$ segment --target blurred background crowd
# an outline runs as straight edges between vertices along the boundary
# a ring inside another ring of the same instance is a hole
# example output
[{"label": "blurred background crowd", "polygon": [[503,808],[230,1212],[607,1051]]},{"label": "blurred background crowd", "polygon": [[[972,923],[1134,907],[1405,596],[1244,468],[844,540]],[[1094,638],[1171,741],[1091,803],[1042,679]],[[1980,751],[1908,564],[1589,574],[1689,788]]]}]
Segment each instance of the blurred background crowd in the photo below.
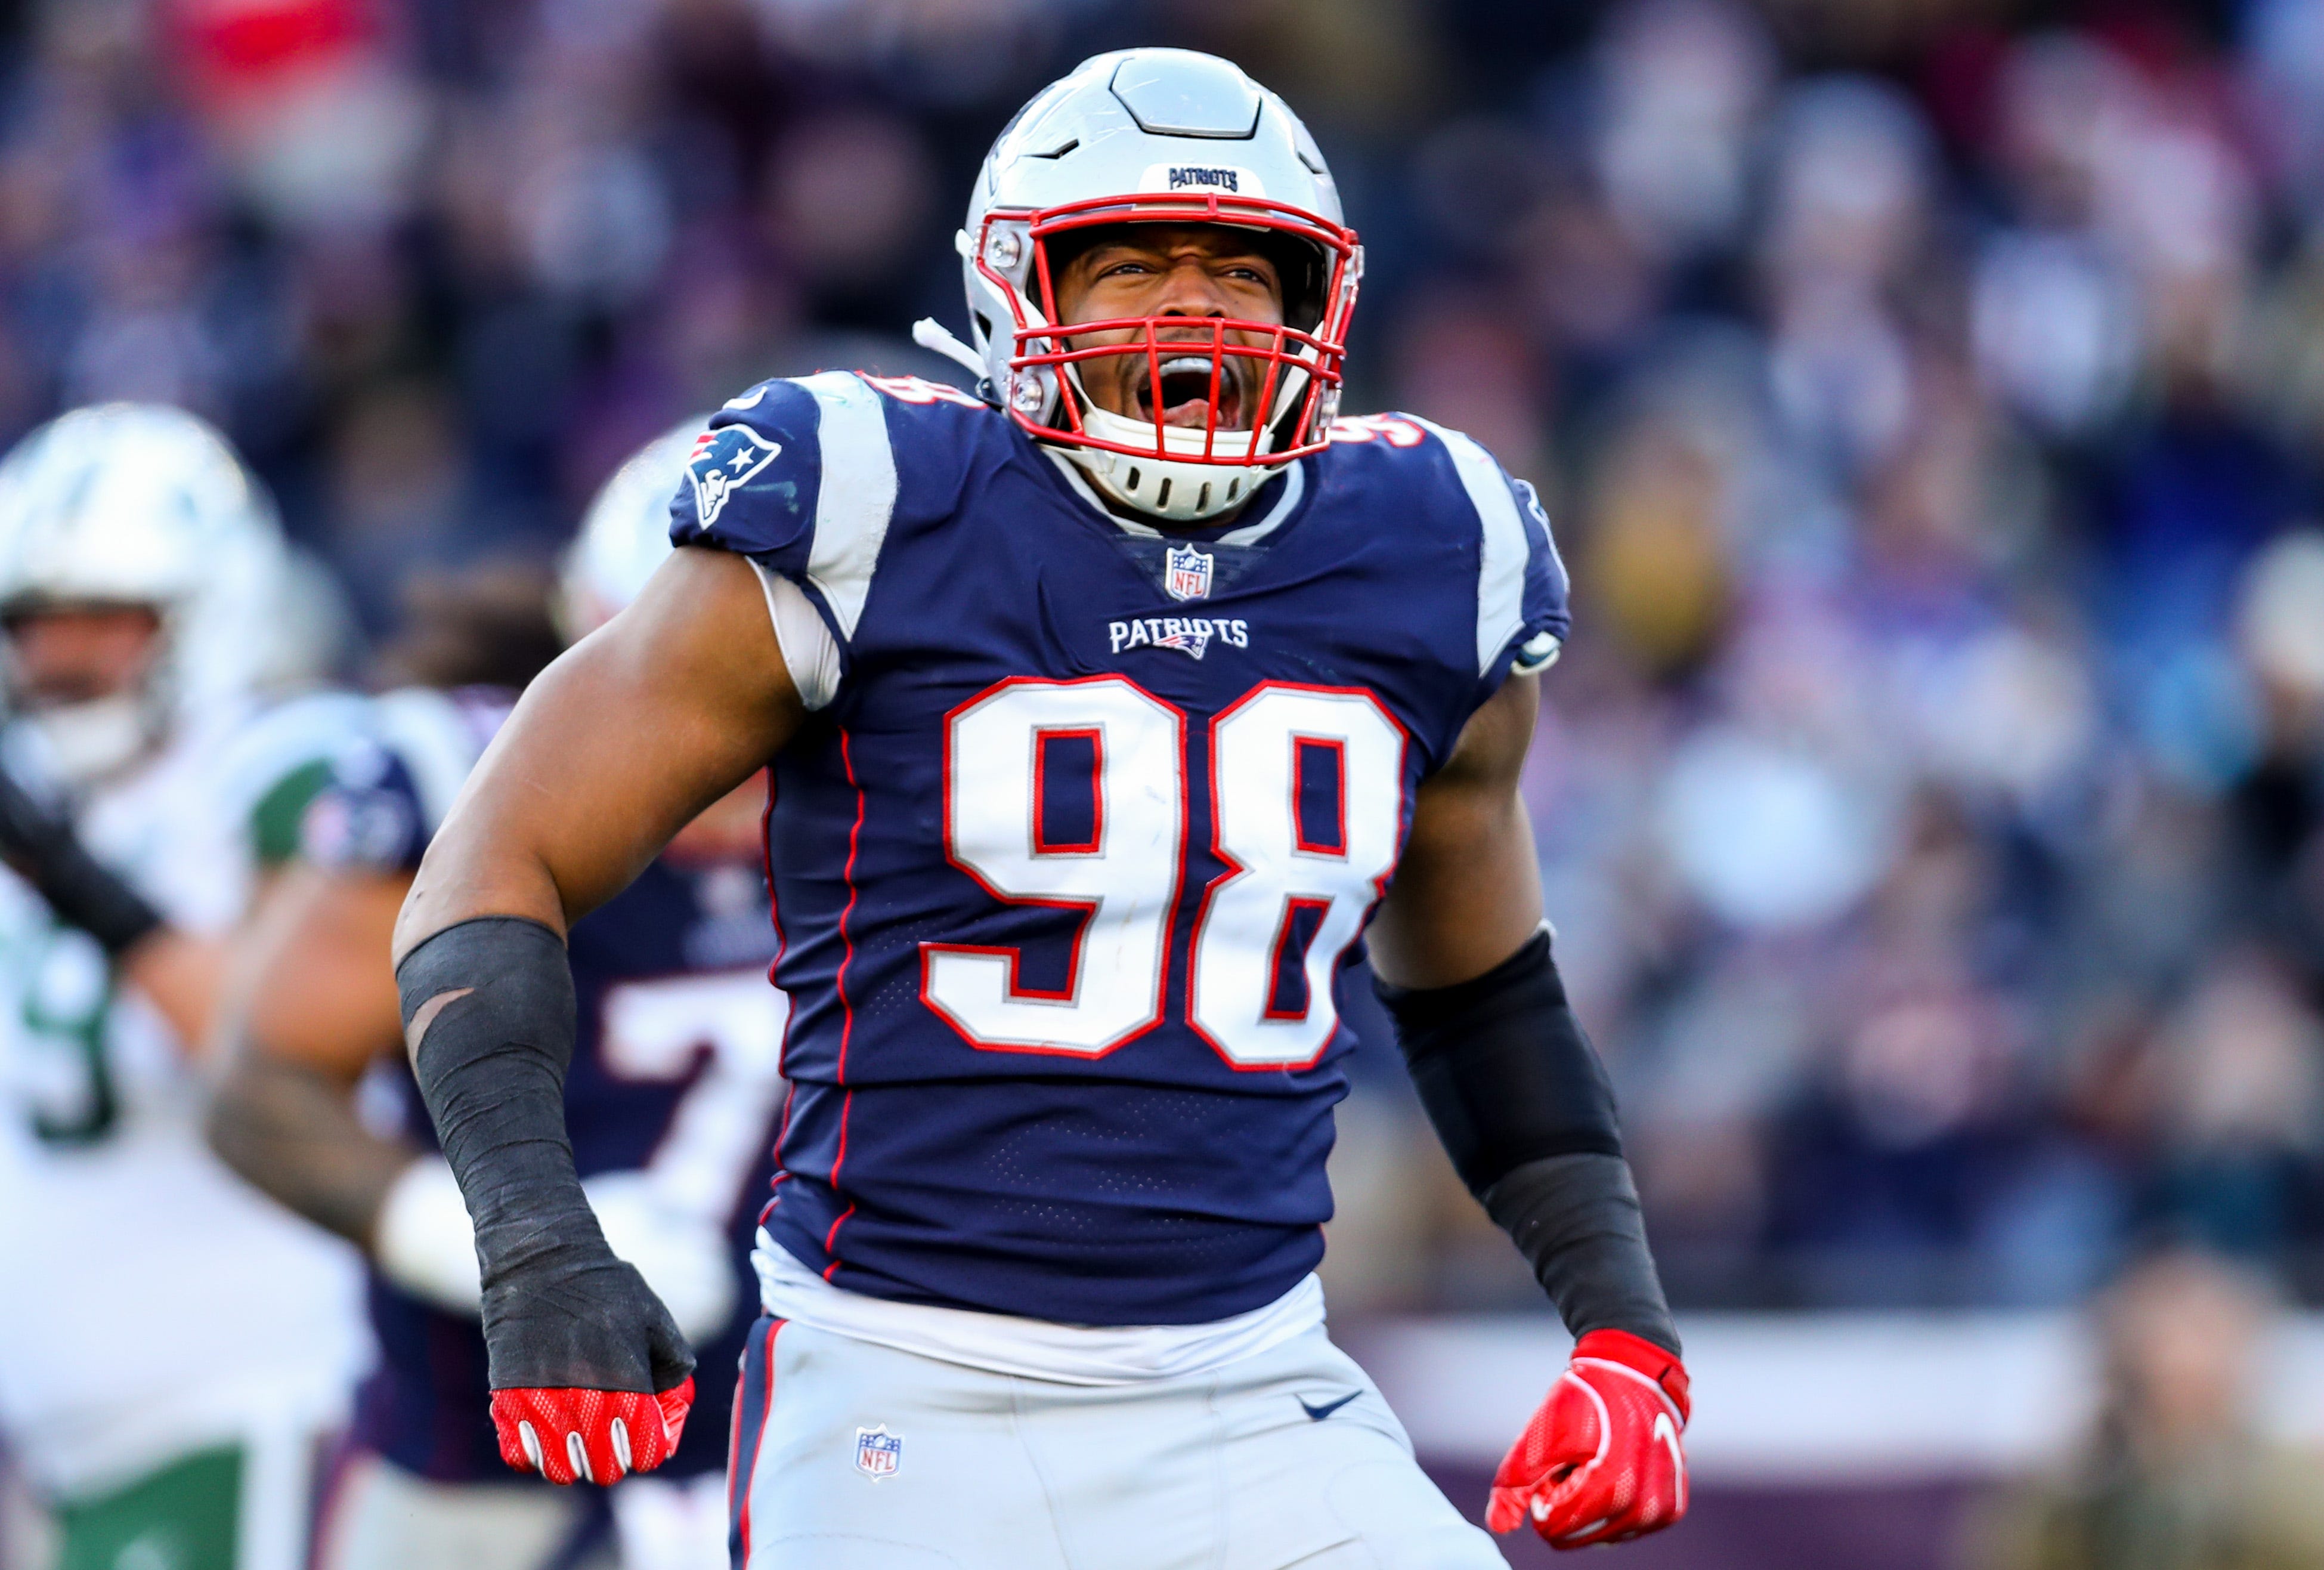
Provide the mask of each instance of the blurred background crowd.
[{"label": "blurred background crowd", "polygon": [[[641,440],[765,375],[862,366],[956,376],[905,341],[917,316],[964,325],[952,236],[973,171],[1009,110],[1082,55],[1134,42],[1226,52],[1291,99],[1326,149],[1370,254],[1348,407],[1409,410],[1472,432],[1545,494],[1575,581],[1576,635],[1551,678],[1527,789],[1565,975],[1615,1074],[1658,1252],[1683,1307],[2049,1305],[2078,1300],[2149,1238],[2205,1243],[2324,1299],[2324,0],[2011,4],[2006,0],[27,0],[0,8],[0,439],[93,399],[169,400],[217,420],[275,492],[291,535],[331,571],[351,675],[396,628],[412,583],[552,554],[595,485]],[[1385,1047],[1363,1053],[1346,1119],[1332,1289],[1343,1311],[1537,1304],[1524,1268],[1452,1181]]]}]

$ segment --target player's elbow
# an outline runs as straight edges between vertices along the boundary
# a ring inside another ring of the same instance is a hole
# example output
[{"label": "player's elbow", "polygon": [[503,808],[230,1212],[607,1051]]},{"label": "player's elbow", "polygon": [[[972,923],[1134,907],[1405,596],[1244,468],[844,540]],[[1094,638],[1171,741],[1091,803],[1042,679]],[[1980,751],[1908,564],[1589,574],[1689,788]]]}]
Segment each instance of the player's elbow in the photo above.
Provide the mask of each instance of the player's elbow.
[{"label": "player's elbow", "polygon": [[211,1149],[231,1170],[262,1192],[303,1214],[308,1212],[302,1197],[309,1191],[301,1162],[318,1133],[314,1108],[318,1098],[327,1094],[310,1071],[271,1054],[244,1032],[235,1032],[225,1044],[226,1069],[215,1082],[204,1113],[204,1134]]},{"label": "player's elbow", "polygon": [[271,1115],[261,1086],[256,1082],[263,1071],[256,1067],[259,1056],[244,1041],[227,1044],[226,1071],[215,1081],[204,1113],[203,1131],[210,1149],[232,1171],[263,1191],[272,1192],[269,1182],[273,1164],[267,1159],[280,1140],[276,1119]]},{"label": "player's elbow", "polygon": [[568,910],[595,902],[574,896],[566,885],[579,887],[589,881],[584,873],[553,864],[575,856],[555,857],[534,844],[524,815],[494,798],[487,785],[464,798],[433,838],[403,900],[393,929],[391,964],[399,967],[407,955],[438,932],[476,918],[507,916],[533,921],[561,936],[567,928]]}]

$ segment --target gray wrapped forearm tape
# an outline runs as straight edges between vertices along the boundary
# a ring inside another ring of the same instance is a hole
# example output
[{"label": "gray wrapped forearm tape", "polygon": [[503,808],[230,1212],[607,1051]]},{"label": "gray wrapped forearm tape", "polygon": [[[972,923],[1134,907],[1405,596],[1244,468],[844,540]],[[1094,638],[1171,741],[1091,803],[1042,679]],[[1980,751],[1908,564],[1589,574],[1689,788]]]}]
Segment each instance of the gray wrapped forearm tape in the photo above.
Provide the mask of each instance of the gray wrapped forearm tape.
[{"label": "gray wrapped forearm tape", "polygon": [[633,1269],[613,1255],[581,1187],[565,1122],[563,1085],[575,1044],[575,995],[567,952],[558,936],[540,923],[514,917],[485,917],[456,924],[429,937],[405,957],[397,974],[415,1076],[475,1224],[492,1388],[566,1388],[642,1391],[668,1390],[684,1379],[693,1364],[683,1338]]},{"label": "gray wrapped forearm tape", "polygon": [[535,1224],[551,1215],[595,1223],[582,1195],[565,1122],[563,1083],[574,1049],[576,998],[564,945],[555,933],[538,922],[510,916],[464,921],[434,935],[408,955],[396,972],[407,1033],[417,1017],[424,1026],[412,1048],[413,1070],[446,1156],[466,1196],[490,1281],[493,1247],[521,1242],[505,1230],[521,1218]]}]

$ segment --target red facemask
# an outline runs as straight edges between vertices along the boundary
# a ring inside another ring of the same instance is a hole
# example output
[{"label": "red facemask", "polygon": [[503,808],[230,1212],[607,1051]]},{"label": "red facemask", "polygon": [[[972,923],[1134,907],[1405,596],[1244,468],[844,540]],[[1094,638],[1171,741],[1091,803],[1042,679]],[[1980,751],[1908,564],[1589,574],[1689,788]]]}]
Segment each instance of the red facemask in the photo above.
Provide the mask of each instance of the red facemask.
[{"label": "red facemask", "polygon": [[[1010,385],[1001,390],[1012,418],[1031,436],[1058,446],[1231,468],[1272,467],[1322,449],[1337,411],[1348,326],[1356,299],[1360,254],[1354,231],[1286,203],[1232,195],[1145,193],[1089,199],[1045,209],[990,212],[977,238],[976,267],[1005,293],[1015,311]],[[1051,246],[1060,236],[1130,222],[1226,225],[1298,240],[1320,254],[1321,299],[1306,328],[1257,320],[1177,316],[1093,319],[1058,327]],[[1132,374],[1154,390],[1157,420],[1150,424],[1109,414],[1090,403],[1074,366],[1107,356],[1135,356]],[[997,253],[1006,266],[1019,226],[1032,247],[1029,300],[991,265]],[[1183,408],[1189,395],[1203,402],[1202,423],[1161,423],[1167,365],[1183,395],[1167,400]],[[1252,402],[1230,424],[1224,416],[1253,387]],[[1090,345],[1090,334],[1125,333],[1124,341]],[[1239,362],[1251,374],[1243,381],[1230,368]]]}]

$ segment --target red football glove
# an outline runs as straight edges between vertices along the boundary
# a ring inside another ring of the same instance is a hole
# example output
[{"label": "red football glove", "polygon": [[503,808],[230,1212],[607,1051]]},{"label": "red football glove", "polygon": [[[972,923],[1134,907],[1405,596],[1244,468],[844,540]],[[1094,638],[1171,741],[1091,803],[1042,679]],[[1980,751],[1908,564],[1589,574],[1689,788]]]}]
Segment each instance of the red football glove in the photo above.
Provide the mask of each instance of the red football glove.
[{"label": "red football glove", "polygon": [[1492,1532],[1507,1533],[1528,1519],[1554,1548],[1569,1549],[1626,1539],[1664,1528],[1684,1516],[1688,1497],[1685,1461],[1679,1436],[1691,1413],[1688,1376],[1677,1357],[1645,1339],[1617,1330],[1597,1330],[1582,1337],[1565,1371],[1502,1463],[1494,1479],[1486,1520]]},{"label": "red football glove", "polygon": [[694,1395],[694,1381],[690,1376],[678,1386],[657,1394],[574,1389],[520,1389],[493,1390],[490,1406],[503,1461],[518,1471],[537,1471],[558,1485],[581,1481],[610,1485],[630,1473],[651,1471],[676,1452]]}]

